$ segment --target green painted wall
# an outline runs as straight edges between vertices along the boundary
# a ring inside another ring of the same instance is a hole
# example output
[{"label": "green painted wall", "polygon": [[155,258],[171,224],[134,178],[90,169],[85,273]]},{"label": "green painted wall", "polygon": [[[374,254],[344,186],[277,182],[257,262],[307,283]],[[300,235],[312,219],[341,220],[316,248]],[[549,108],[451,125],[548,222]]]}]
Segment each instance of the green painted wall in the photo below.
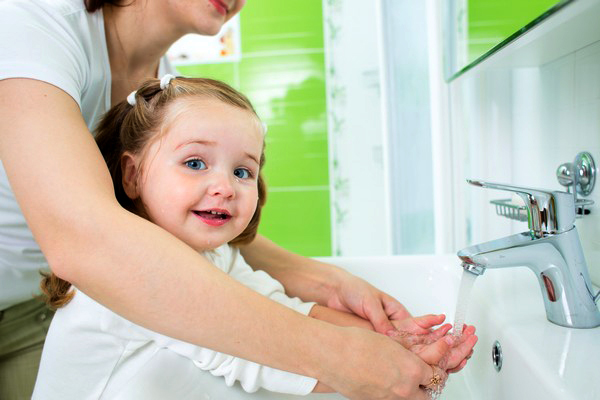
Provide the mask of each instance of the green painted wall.
[{"label": "green painted wall", "polygon": [[249,0],[241,14],[242,61],[235,63],[196,65],[177,68],[183,75],[209,77],[227,82],[247,95],[268,127],[266,142],[266,164],[264,172],[269,190],[268,200],[264,210],[259,232],[289,250],[307,256],[331,256],[330,206],[329,195],[325,70],[321,0]]},{"label": "green painted wall", "polygon": [[505,39],[532,21],[559,2],[559,0],[468,0],[468,53],[469,63],[475,60]]}]

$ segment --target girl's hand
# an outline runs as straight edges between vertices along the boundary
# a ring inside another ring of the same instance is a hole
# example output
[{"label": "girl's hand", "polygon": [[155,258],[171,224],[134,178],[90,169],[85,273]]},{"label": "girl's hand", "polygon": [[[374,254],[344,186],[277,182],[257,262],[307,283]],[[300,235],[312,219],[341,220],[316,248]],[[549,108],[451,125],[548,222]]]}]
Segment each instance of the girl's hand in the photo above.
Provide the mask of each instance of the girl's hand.
[{"label": "girl's hand", "polygon": [[[392,323],[396,330],[400,332],[407,332],[416,335],[424,335],[435,334],[431,337],[436,340],[445,335],[452,327],[450,324],[446,324],[432,331],[432,328],[443,323],[445,319],[445,315],[441,314],[437,315],[431,314],[417,317],[409,317],[398,320],[393,320]],[[390,333],[387,335],[394,337],[395,333]]]},{"label": "girl's hand", "polygon": [[409,349],[417,354],[421,359],[429,364],[438,366],[448,373],[456,373],[466,366],[466,363],[473,353],[473,349],[478,339],[474,334],[475,330],[474,326],[465,327],[462,337],[458,338],[448,335],[430,344],[416,344]]},{"label": "girl's hand", "polygon": [[465,325],[461,336],[457,338],[452,337],[454,342],[451,346],[450,352],[447,359],[445,367],[449,373],[454,373],[463,369],[473,353],[473,349],[479,338],[475,334],[475,327],[471,326]]},{"label": "girl's hand", "polygon": [[390,336],[429,364],[438,366],[450,374],[460,371],[464,367],[471,356],[475,345],[478,339],[475,333],[475,326],[464,326],[462,335],[458,338],[447,334],[451,328],[451,324],[446,324],[434,330],[430,330],[438,322],[443,322],[444,315],[427,315],[422,317],[408,318],[402,321],[394,321],[394,325],[398,328],[399,332]]}]

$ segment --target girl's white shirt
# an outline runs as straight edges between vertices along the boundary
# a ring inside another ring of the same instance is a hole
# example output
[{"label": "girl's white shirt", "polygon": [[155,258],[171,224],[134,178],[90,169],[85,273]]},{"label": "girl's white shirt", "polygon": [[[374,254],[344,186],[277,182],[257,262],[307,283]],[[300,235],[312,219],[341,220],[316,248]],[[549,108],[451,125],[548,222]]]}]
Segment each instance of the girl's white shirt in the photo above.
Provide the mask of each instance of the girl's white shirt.
[{"label": "girl's white shirt", "polygon": [[[147,369],[160,370],[154,363],[157,352],[167,349],[183,357],[176,358],[177,362],[194,363],[197,367],[214,375],[224,377],[226,385],[232,386],[238,380],[245,391],[253,392],[261,388],[276,392],[303,395],[310,393],[317,383],[316,379],[279,370],[171,338],[146,329],[123,318],[91,299],[80,291],[76,291],[74,298],[67,306],[58,310],[51,324],[44,348],[34,393],[33,399],[109,399],[117,396],[127,388],[127,383],[138,374]],[[286,295],[282,285],[263,271],[254,271],[245,261],[238,250],[228,245],[224,245],[213,251],[205,254],[216,266],[244,285],[306,316],[315,303],[306,303],[297,298],[291,298]],[[184,382],[173,382],[173,385],[180,385]]]},{"label": "girl's white shirt", "polygon": [[[104,19],[101,11],[90,14],[86,11],[82,0],[0,0],[0,80],[11,78],[28,78],[47,82],[63,90],[77,102],[88,127],[92,132],[100,117],[110,108],[111,92],[111,74],[104,28]],[[10,187],[4,168],[0,164],[0,310],[30,299],[39,293],[40,270],[48,270],[48,265],[27,224]],[[164,56],[160,64],[158,74],[176,73]]]}]

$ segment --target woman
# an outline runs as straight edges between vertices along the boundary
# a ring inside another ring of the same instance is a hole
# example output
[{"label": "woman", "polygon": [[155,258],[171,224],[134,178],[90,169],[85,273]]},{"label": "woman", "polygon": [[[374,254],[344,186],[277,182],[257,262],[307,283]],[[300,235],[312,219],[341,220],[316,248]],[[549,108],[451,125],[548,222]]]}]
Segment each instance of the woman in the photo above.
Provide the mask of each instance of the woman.
[{"label": "woman", "polygon": [[[206,259],[167,232],[117,205],[108,170],[90,132],[103,112],[126,97],[140,82],[169,70],[162,57],[171,44],[186,33],[216,34],[224,23],[242,8],[246,0],[133,0],[124,2],[86,1],[85,7],[80,0],[5,0],[0,3],[0,133],[0,156],[3,162],[0,233],[0,307],[4,315],[0,332],[2,360],[27,352],[30,364],[41,345],[24,339],[21,348],[6,340],[18,336],[17,326],[29,326],[41,311],[25,301],[33,295],[34,271],[47,264],[60,277],[71,282],[89,296],[133,322],[172,337],[263,364],[316,378],[350,398],[428,398],[419,386],[429,383],[434,373],[428,365],[385,336],[354,328],[342,328],[300,315],[243,287],[211,266]],[[289,295],[352,311],[372,321],[379,332],[394,331],[389,319],[405,317],[406,311],[400,304],[363,281],[334,268],[294,255],[259,237],[242,251],[251,265],[260,265],[285,285]],[[15,363],[0,367],[0,398],[20,396],[6,370],[15,371]]]}]

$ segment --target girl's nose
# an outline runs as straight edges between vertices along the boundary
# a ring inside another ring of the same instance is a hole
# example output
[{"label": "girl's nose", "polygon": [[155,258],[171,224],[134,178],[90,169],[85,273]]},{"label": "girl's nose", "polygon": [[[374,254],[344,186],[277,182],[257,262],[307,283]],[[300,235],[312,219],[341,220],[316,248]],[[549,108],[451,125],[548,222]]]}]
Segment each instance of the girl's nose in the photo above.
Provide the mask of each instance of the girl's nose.
[{"label": "girl's nose", "polygon": [[235,193],[232,182],[233,174],[221,173],[217,173],[213,175],[213,178],[208,188],[208,194],[214,196],[222,196],[227,198],[234,197]]}]

